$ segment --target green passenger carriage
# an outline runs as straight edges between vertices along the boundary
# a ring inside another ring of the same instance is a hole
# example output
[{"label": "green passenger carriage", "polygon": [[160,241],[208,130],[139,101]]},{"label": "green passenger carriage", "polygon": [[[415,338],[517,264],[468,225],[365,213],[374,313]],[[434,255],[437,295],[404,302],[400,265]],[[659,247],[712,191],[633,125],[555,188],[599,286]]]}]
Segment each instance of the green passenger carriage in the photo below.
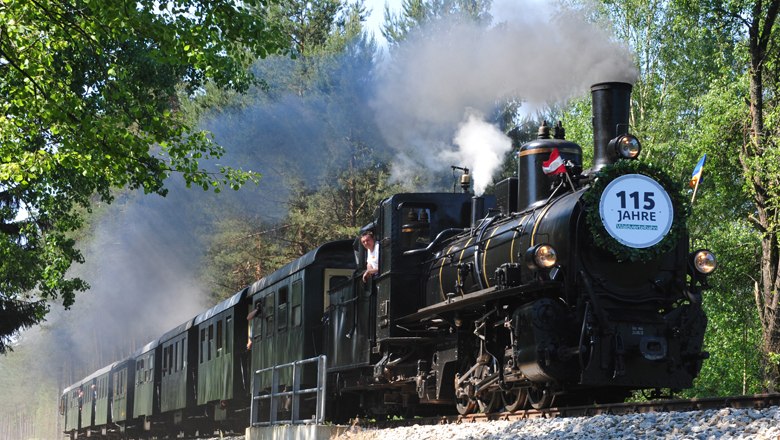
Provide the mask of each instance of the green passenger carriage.
[{"label": "green passenger carriage", "polygon": [[197,358],[192,360],[193,365],[197,365],[197,394],[196,403],[199,407],[206,404],[206,411],[212,420],[227,423],[245,423],[246,411],[248,406],[249,386],[248,377],[245,373],[247,367],[246,363],[247,319],[248,307],[246,299],[246,288],[199,315],[193,321],[194,338],[197,340],[194,346]]},{"label": "green passenger carriage", "polygon": [[118,426],[122,433],[125,431],[127,426],[127,422],[133,418],[131,402],[133,402],[134,389],[133,385],[135,377],[135,362],[131,357],[122,361],[117,362],[112,366],[111,375],[111,402],[110,407],[111,411],[110,416],[111,421]]},{"label": "green passenger carriage", "polygon": [[111,390],[110,387],[110,374],[113,364],[100,369],[83,380],[81,386],[83,393],[81,409],[81,428],[87,432],[101,432],[105,434],[106,425],[110,422],[109,406]]},{"label": "green passenger carriage", "polygon": [[79,382],[68,387],[63,391],[60,400],[60,415],[63,416],[64,422],[64,427],[63,432],[73,437],[80,428],[80,419],[81,413],[80,409],[81,405],[81,383]]},{"label": "green passenger carriage", "polygon": [[162,413],[171,413],[172,420],[177,424],[181,422],[185,408],[194,401],[193,385],[193,378],[191,374],[187,374],[187,366],[192,364],[195,354],[192,345],[195,341],[189,331],[192,326],[193,319],[191,319],[169,331],[160,338],[161,368],[160,407]]},{"label": "green passenger carriage", "polygon": [[[351,279],[355,271],[353,240],[344,240],[329,243],[319,247],[255,283],[247,290],[253,305],[259,311],[251,321],[252,333],[251,363],[253,372],[271,367],[317,356],[324,353],[325,329],[323,318],[330,306],[328,290]],[[263,393],[271,391],[271,372],[252,378],[260,382],[253,387]],[[292,388],[292,372],[288,369],[279,371],[279,387],[288,390]],[[307,368],[304,372],[302,387],[314,386],[316,382],[316,370]]]},{"label": "green passenger carriage", "polygon": [[136,352],[133,356],[135,363],[134,397],[133,412],[133,416],[138,425],[144,430],[151,430],[152,417],[159,412],[159,399],[157,396],[157,392],[160,382],[160,375],[161,371],[159,359],[161,357],[160,352],[159,340],[152,341]]}]

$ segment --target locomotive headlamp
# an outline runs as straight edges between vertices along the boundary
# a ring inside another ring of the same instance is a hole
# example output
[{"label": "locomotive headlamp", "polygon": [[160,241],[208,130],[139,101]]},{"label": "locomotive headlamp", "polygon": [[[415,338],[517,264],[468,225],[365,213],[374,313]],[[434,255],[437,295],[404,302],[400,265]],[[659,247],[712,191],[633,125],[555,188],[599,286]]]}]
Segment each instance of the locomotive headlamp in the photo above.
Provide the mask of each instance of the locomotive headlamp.
[{"label": "locomotive headlamp", "polygon": [[708,275],[714,271],[717,267],[717,261],[713,253],[707,249],[703,249],[695,252],[691,254],[691,260],[694,267],[698,272],[704,275]]},{"label": "locomotive headlamp", "polygon": [[625,134],[615,138],[610,141],[609,146],[615,153],[617,157],[625,159],[636,159],[641,151],[641,144],[635,136],[629,134]]},{"label": "locomotive headlamp", "polygon": [[526,254],[526,262],[529,268],[533,270],[542,269],[549,269],[555,266],[557,262],[557,253],[551,245],[547,244],[540,244],[533,247],[529,248]]}]

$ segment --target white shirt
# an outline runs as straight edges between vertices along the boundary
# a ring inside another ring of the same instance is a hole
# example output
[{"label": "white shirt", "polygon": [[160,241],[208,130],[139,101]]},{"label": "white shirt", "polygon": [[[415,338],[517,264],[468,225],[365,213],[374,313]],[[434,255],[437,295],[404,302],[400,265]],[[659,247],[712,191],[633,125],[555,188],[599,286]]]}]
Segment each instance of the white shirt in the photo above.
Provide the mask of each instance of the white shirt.
[{"label": "white shirt", "polygon": [[373,249],[367,253],[367,269],[369,268],[378,269],[378,257],[379,243],[375,242]]}]

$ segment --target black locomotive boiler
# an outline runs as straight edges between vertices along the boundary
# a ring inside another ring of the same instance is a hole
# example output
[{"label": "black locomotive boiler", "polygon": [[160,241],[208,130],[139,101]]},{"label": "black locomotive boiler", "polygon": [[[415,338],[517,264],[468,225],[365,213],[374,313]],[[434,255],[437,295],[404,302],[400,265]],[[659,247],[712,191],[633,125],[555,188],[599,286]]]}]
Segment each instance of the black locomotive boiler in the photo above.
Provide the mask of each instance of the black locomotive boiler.
[{"label": "black locomotive boiler", "polygon": [[[126,359],[106,367],[65,389],[60,398],[65,430],[69,437],[126,435],[133,438],[246,427],[315,412],[318,420],[342,421],[355,416],[423,415],[433,413],[491,411],[622,400],[634,390],[672,391],[690,387],[708,353],[701,351],[707,319],[701,308],[702,293],[717,262],[709,250],[690,250],[686,224],[688,208],[680,187],[661,170],[639,160],[640,142],[628,132],[631,84],[605,83],[592,86],[594,150],[592,167],[583,171],[581,146],[564,139],[562,126],[541,126],[538,138],[518,149],[518,176],[496,184],[496,194],[478,198],[465,189],[464,193],[398,193],[381,202],[368,228],[380,243],[379,272],[366,284],[361,279],[367,255],[357,242],[346,240],[324,244],[185,323],[171,323],[172,329]],[[316,388],[324,396],[292,404],[289,390]],[[319,358],[321,367],[274,373],[276,367]]]}]

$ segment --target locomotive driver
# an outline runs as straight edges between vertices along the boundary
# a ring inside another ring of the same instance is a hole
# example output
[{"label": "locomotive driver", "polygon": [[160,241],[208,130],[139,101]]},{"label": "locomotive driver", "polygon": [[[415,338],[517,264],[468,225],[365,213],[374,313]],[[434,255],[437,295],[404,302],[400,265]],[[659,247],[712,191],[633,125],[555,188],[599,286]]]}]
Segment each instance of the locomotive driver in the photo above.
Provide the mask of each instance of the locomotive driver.
[{"label": "locomotive driver", "polygon": [[375,239],[372,231],[368,230],[363,232],[360,239],[362,246],[368,251],[367,256],[367,266],[362,278],[364,283],[368,281],[368,279],[372,277],[378,273],[378,262],[379,244]]}]

